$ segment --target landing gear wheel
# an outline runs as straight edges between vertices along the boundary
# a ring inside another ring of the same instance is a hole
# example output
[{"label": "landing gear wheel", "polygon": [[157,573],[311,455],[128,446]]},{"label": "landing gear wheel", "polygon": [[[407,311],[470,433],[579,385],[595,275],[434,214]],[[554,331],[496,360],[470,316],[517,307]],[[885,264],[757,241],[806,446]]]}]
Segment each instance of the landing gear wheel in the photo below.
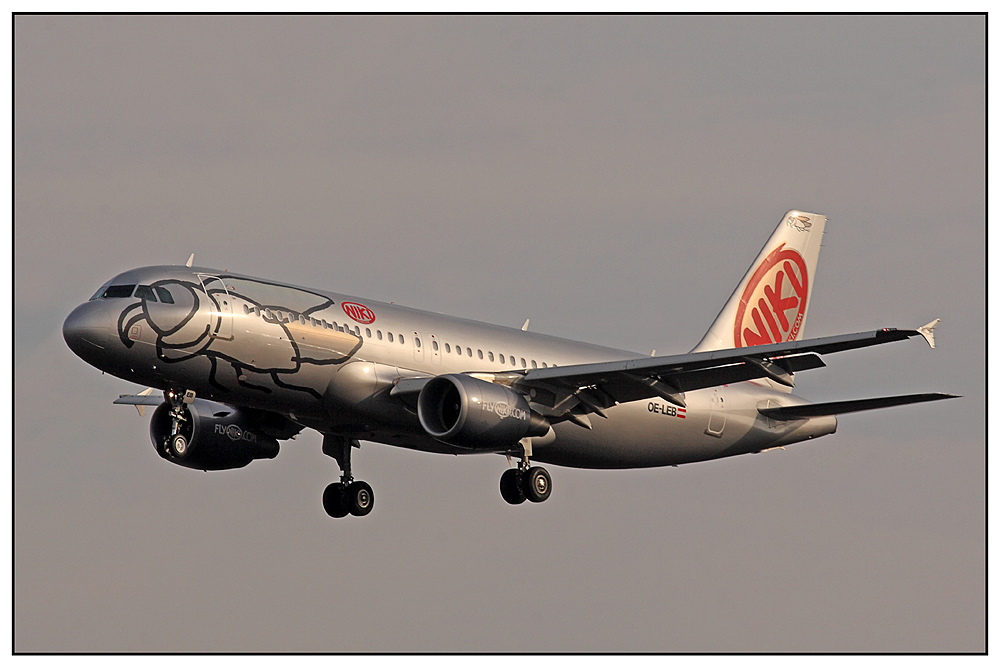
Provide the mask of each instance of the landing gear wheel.
[{"label": "landing gear wheel", "polygon": [[184,458],[187,454],[189,450],[189,443],[187,437],[182,434],[177,434],[169,438],[166,447],[167,452],[172,456],[179,459]]},{"label": "landing gear wheel", "polygon": [[501,495],[506,502],[510,504],[515,505],[523,503],[526,498],[524,490],[520,483],[519,474],[518,469],[510,468],[503,473],[500,479],[500,491]]},{"label": "landing gear wheel", "polygon": [[374,497],[372,489],[365,481],[352,482],[347,488],[344,498],[344,504],[352,515],[357,516],[364,516],[368,514],[372,511],[374,503]]},{"label": "landing gear wheel", "polygon": [[328,515],[334,518],[340,518],[344,517],[349,513],[349,509],[345,501],[344,485],[338,482],[328,485],[323,494],[323,506]]},{"label": "landing gear wheel", "polygon": [[551,493],[551,479],[547,470],[541,467],[530,467],[523,479],[524,485],[524,493],[528,500],[537,503],[545,501]]}]

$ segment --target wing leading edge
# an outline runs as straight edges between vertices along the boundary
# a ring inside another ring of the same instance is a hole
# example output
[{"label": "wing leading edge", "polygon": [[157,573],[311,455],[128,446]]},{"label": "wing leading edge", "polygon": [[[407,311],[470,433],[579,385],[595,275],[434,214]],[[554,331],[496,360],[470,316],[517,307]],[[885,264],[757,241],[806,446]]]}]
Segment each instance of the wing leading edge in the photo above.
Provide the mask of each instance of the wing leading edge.
[{"label": "wing leading edge", "polygon": [[594,412],[602,417],[602,409],[613,405],[658,396],[678,406],[685,406],[684,392],[754,379],[767,378],[788,386],[792,385],[792,372],[825,366],[818,355],[884,344],[919,336],[928,339],[927,326],[916,329],[887,328],[866,332],[740,348],[734,348],[667,356],[641,358],[529,370],[510,382],[512,387],[524,390],[535,389],[534,402],[546,406],[548,416],[564,416],[579,405],[577,412]]}]

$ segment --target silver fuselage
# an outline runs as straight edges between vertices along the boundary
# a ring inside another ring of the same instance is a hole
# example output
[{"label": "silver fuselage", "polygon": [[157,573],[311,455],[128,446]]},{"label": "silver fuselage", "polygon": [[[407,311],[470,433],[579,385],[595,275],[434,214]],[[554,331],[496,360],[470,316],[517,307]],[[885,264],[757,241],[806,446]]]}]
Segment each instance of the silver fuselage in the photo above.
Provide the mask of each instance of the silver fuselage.
[{"label": "silver fuselage", "polygon": [[[640,357],[636,353],[413,309],[353,296],[294,286],[206,268],[159,266],[132,270],[115,277],[108,285],[146,285],[171,289],[173,304],[154,298],[95,298],[79,306],[68,318],[63,330],[70,347],[90,364],[129,381],[160,389],[192,389],[199,398],[281,413],[304,427],[419,450],[457,454],[471,451],[432,439],[423,429],[413,408],[388,393],[399,379],[454,373],[492,374]],[[584,468],[626,468],[673,465],[765,450],[836,431],[835,416],[780,421],[766,420],[757,409],[805,403],[765,379],[687,392],[685,409],[657,397],[615,405],[606,410],[607,418],[593,417],[591,430],[571,422],[556,423],[546,436],[531,439],[534,460]]]}]

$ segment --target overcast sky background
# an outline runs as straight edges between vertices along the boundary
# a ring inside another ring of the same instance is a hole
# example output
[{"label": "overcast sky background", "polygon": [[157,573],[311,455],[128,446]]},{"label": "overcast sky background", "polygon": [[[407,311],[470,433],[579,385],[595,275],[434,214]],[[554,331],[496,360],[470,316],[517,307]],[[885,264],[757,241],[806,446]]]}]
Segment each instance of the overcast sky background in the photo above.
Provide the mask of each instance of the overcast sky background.
[{"label": "overcast sky background", "polygon": [[[985,19],[981,17],[402,17],[18,17],[14,21],[14,465],[14,649],[32,651],[980,651],[985,649]],[[63,318],[111,276],[135,266],[184,262],[192,251],[200,264],[513,326],[531,317],[531,330],[649,353],[685,353],[699,340],[785,211],[792,207],[829,215],[806,334],[812,336],[920,325],[940,316],[937,351],[918,340],[826,357],[828,368],[799,374],[796,394],[819,401],[927,391],[961,393],[960,400],[842,416],[837,434],[780,451],[665,469],[588,472],[550,466],[555,492],[545,504],[510,507],[498,495],[502,456],[447,457],[365,443],[354,457],[355,475],[374,486],[377,502],[370,517],[331,520],[321,508],[322,489],[339,474],[312,431],[284,445],[278,459],[208,474],[173,466],[155,455],[147,419],[111,401],[138,388],[91,368],[72,354],[60,337]]]}]

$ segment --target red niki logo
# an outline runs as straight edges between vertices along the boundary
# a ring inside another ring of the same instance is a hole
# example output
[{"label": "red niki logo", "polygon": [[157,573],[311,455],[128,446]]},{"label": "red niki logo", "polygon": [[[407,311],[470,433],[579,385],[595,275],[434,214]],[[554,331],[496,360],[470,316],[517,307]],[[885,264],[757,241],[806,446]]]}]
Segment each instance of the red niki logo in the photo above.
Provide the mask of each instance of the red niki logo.
[{"label": "red niki logo", "polygon": [[348,302],[342,302],[342,308],[347,315],[352,319],[363,324],[369,324],[375,322],[375,315],[373,311],[367,307],[358,303]]},{"label": "red niki logo", "polygon": [[808,276],[805,262],[799,253],[792,249],[784,249],[784,243],[773,250],[754,271],[741,296],[735,320],[734,335],[735,347],[743,347],[782,342],[794,340],[798,334],[805,314],[808,289]]}]

